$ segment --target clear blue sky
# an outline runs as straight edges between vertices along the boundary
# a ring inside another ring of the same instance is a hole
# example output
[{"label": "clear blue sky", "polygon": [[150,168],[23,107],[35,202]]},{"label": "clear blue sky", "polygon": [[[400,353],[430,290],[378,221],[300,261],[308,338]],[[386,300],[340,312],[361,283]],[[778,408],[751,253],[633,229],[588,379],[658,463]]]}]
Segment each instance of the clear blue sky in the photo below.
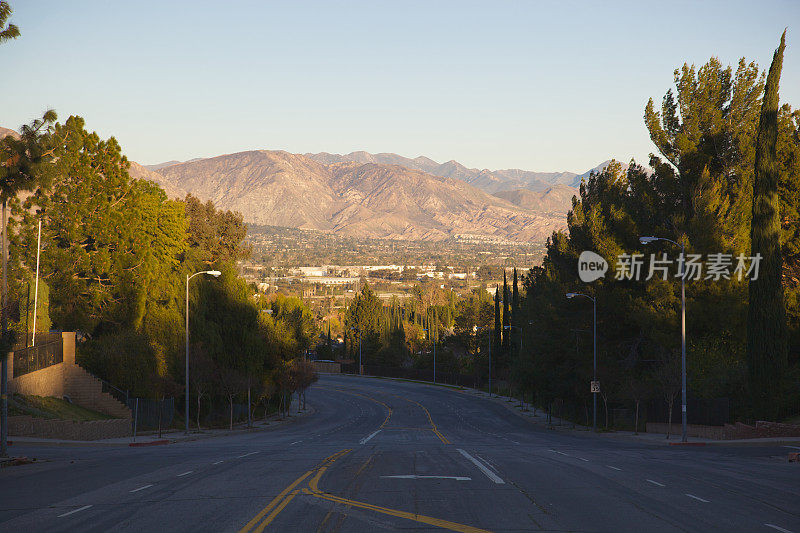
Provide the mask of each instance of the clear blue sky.
[{"label": "clear blue sky", "polygon": [[780,99],[800,107],[800,1],[506,2],[378,1],[350,2],[10,0],[22,37],[0,47],[0,126],[16,128],[53,106],[62,118],[79,113],[101,136],[116,136],[129,158],[146,164],[255,149],[283,149],[293,152],[389,151],[408,156],[426,155],[440,161],[454,159],[472,167],[581,172],[610,157],[645,161],[652,148],[641,117],[649,96],[659,101],[672,82],[672,71],[686,61],[700,65],[714,55],[734,66],[742,55],[767,69],[783,27],[789,30]]}]

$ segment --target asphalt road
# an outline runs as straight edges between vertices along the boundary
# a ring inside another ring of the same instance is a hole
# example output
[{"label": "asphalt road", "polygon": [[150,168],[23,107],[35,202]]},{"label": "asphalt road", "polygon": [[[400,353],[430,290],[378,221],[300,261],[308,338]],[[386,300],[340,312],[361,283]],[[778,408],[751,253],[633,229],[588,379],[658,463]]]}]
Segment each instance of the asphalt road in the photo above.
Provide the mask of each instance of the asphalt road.
[{"label": "asphalt road", "polygon": [[0,469],[0,531],[357,531],[450,529],[457,531],[800,531],[800,464],[787,462],[787,449],[780,447],[728,447],[676,448],[570,432],[551,431],[525,421],[501,405],[449,388],[352,376],[323,376],[307,394],[316,413],[272,430],[145,448],[14,446],[14,453],[37,457],[41,463]]}]

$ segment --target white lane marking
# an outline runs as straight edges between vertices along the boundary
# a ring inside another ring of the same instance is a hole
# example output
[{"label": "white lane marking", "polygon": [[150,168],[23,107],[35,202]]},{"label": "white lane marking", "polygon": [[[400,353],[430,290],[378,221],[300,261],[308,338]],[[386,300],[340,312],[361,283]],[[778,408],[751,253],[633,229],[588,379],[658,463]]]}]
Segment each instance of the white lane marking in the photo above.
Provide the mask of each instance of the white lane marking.
[{"label": "white lane marking", "polygon": [[224,461],[225,460],[221,460],[213,463],[211,464],[216,465],[223,463]]},{"label": "white lane marking", "polygon": [[773,524],[765,523],[764,525],[771,528],[779,531],[783,533],[791,533],[793,532],[789,530]]},{"label": "white lane marking", "polygon": [[192,473],[194,471],[188,471],[177,475],[176,477],[180,477],[185,476]]},{"label": "white lane marking", "polygon": [[477,454],[475,454],[475,458],[476,457],[484,463],[496,473],[499,474],[499,473],[495,465],[485,458]]},{"label": "white lane marking", "polygon": [[448,476],[426,475],[391,475],[387,476],[379,476],[382,478],[407,479],[448,479],[460,481],[469,481],[472,479],[470,477],[456,476]]},{"label": "white lane marking", "polygon": [[259,453],[258,451],[254,451],[254,452],[247,453],[239,456],[236,458],[241,458],[249,456],[255,454]]},{"label": "white lane marking", "polygon": [[[784,445],[783,447],[787,448],[800,450],[800,447],[796,446]],[[766,524],[764,525],[768,525],[770,524]],[[775,527],[777,527],[776,525]]]},{"label": "white lane marking", "polygon": [[91,505],[86,505],[84,506],[69,512],[59,515],[57,516],[60,517],[65,517],[73,514],[87,509],[93,506]]},{"label": "white lane marking", "polygon": [[581,460],[585,462],[589,462],[589,460],[584,458],[578,458]]},{"label": "white lane marking", "polygon": [[297,444],[303,441],[301,440],[300,441],[296,441],[289,444],[291,445],[289,446]]},{"label": "white lane marking", "polygon": [[469,460],[474,464],[492,481],[497,484],[504,484],[504,481],[483,464],[468,453],[462,449],[456,450],[463,456]]},{"label": "white lane marking", "polygon": [[710,501],[688,493],[685,493],[686,496],[705,503],[710,503]]},{"label": "white lane marking", "polygon": [[363,445],[364,444],[370,440],[382,430],[379,430],[381,429],[377,430],[368,436],[364,438],[359,441],[359,444]]},{"label": "white lane marking", "polygon": [[650,483],[661,487],[665,487],[665,485],[656,481],[649,479],[645,480]]},{"label": "white lane marking", "polygon": [[153,486],[153,484],[148,484],[146,485],[129,491],[130,493],[134,493],[148,488]]},{"label": "white lane marking", "polygon": [[609,465],[605,465],[609,468],[617,471],[621,471],[621,469],[617,467]]}]

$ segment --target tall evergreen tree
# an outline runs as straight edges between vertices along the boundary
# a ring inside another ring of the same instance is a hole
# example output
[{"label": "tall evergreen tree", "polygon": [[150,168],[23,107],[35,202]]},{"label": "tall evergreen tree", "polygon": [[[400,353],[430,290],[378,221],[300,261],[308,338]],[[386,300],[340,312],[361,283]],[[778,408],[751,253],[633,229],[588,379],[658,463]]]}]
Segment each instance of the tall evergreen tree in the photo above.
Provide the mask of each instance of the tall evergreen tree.
[{"label": "tall evergreen tree", "polygon": [[512,328],[511,330],[512,348],[513,359],[518,354],[520,346],[520,342],[522,331],[521,327],[523,322],[520,311],[520,303],[518,287],[518,278],[516,266],[513,271],[513,279],[511,305],[511,321]]},{"label": "tall evergreen tree", "polygon": [[0,1],[0,43],[19,37],[20,33],[18,27],[15,25],[7,22],[13,11],[7,1]]},{"label": "tall evergreen tree", "polygon": [[500,366],[507,369],[511,351],[511,326],[510,297],[506,273],[504,269],[503,300],[503,308],[502,323],[503,327],[502,332],[502,358],[498,359]]},{"label": "tall evergreen tree", "polygon": [[781,226],[779,214],[777,143],[779,98],[778,92],[785,44],[785,31],[775,52],[765,86],[756,145],[751,228],[751,255],[761,254],[761,260],[758,278],[749,280],[749,297],[747,331],[747,358],[750,375],[750,386],[756,415],[776,417],[780,414],[779,400],[782,388],[776,386],[782,379],[787,363],[787,335],[784,296],[782,284],[782,261],[780,239]]},{"label": "tall evergreen tree", "polygon": [[492,366],[490,366],[490,373],[493,366],[497,366],[497,360],[501,353],[502,349],[502,327],[500,307],[500,294],[499,287],[497,284],[495,288],[494,313],[494,327],[492,339],[491,353],[492,361]]}]

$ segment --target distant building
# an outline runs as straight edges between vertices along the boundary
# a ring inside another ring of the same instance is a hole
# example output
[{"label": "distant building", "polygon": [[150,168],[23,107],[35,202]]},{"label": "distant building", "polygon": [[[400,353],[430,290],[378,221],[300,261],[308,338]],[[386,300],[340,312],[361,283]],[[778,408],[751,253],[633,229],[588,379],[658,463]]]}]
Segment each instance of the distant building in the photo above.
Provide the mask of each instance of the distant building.
[{"label": "distant building", "polygon": [[361,278],[355,277],[332,277],[324,276],[322,277],[314,277],[314,279],[308,280],[314,283],[318,283],[324,285],[342,285],[353,284],[359,282]]}]

